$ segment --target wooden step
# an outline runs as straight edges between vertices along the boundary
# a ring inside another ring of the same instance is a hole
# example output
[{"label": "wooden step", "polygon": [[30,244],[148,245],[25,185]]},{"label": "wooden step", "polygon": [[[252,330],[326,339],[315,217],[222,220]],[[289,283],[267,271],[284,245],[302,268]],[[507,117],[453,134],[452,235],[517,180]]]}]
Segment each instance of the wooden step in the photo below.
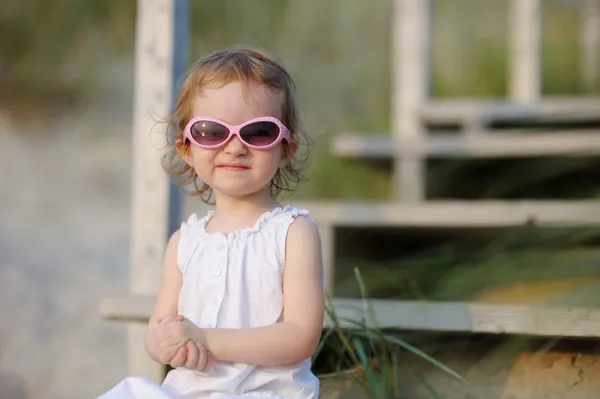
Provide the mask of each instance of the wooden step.
[{"label": "wooden step", "polygon": [[533,133],[529,130],[513,130],[501,133],[464,135],[458,134],[433,134],[426,136],[422,139],[406,140],[396,139],[390,134],[371,134],[349,133],[338,135],[333,138],[331,146],[332,153],[337,156],[352,158],[384,158],[420,156],[441,158],[460,157],[483,158],[559,156],[573,157],[600,154],[600,130],[591,130],[579,129],[574,130],[555,132],[539,132]]},{"label": "wooden step", "polygon": [[461,125],[477,120],[487,123],[496,122],[510,122],[535,120],[541,122],[554,122],[561,123],[591,121],[600,121],[600,97],[596,96],[588,97],[548,97],[532,104],[520,104],[505,100],[468,99],[462,100],[430,100],[420,109],[419,114],[423,123],[431,125]]},{"label": "wooden step", "polygon": [[295,204],[309,210],[318,223],[335,227],[380,226],[397,227],[451,228],[499,228],[523,225],[529,223],[545,227],[587,226],[600,225],[600,200],[596,201],[430,201],[414,204],[407,204],[388,202],[309,202]]},{"label": "wooden step", "polygon": [[[600,337],[600,310],[587,308],[549,307],[522,305],[502,305],[481,303],[375,300],[368,301],[375,314],[375,321],[365,311],[365,301],[354,299],[333,299],[333,307],[339,318],[363,322],[368,325],[405,330],[419,330],[443,332],[452,332],[531,335],[539,336],[592,337]],[[154,296],[140,296],[139,297],[103,298],[100,305],[101,316],[106,319],[145,323],[150,317],[154,302]],[[345,322],[341,325],[346,328],[353,328],[355,324]],[[324,326],[330,325],[329,319]]]}]

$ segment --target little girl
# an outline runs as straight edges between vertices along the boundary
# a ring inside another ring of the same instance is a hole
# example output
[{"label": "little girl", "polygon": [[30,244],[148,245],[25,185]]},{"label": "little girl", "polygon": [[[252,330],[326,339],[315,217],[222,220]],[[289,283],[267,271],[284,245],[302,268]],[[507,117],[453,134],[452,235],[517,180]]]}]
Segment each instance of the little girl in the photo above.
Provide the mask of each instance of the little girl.
[{"label": "little girl", "polygon": [[149,322],[145,343],[149,355],[158,362],[173,367],[160,386],[147,378],[129,377],[99,397],[103,399],[123,398],[279,398],[291,399],[318,398],[319,381],[311,372],[311,358],[317,347],[323,326],[324,300],[322,257],[318,230],[307,212],[289,205],[281,206],[274,198],[283,190],[291,190],[299,180],[300,171],[293,161],[301,139],[293,80],[281,65],[262,53],[251,49],[239,48],[215,53],[195,63],[188,71],[171,120],[176,136],[164,167],[173,176],[184,177],[182,184],[194,186],[194,192],[206,201],[214,197],[215,210],[202,217],[193,214],[170,239],[166,247],[162,285]]}]

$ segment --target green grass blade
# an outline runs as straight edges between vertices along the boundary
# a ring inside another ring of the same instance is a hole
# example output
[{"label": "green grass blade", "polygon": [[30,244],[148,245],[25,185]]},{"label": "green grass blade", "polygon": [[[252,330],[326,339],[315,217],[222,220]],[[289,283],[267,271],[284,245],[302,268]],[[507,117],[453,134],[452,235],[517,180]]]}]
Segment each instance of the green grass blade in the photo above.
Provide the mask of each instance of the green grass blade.
[{"label": "green grass blade", "polygon": [[386,393],[391,393],[387,396],[391,397],[393,382],[397,377],[393,374],[393,369],[389,355],[389,349],[385,342],[380,341],[380,349],[379,360],[380,372],[382,376],[382,380],[383,388]]},{"label": "green grass blade", "polygon": [[358,283],[361,294],[362,299],[364,308],[363,310],[369,317],[375,329],[379,329],[377,321],[375,315],[374,309],[372,305],[368,299],[368,294],[363,280],[359,268],[354,267],[354,272]]},{"label": "green grass blade", "polygon": [[329,337],[333,334],[333,330],[328,328],[329,329],[325,329],[321,336],[318,347],[317,348],[313,356],[313,359],[318,357],[319,355],[322,351],[325,346],[328,342]]},{"label": "green grass blade", "polygon": [[364,371],[366,375],[370,385],[373,395],[377,399],[386,399],[382,393],[381,388],[377,380],[375,373],[370,364],[370,361],[366,353],[362,344],[359,340],[355,340],[354,343],[356,350],[361,361],[364,366]]},{"label": "green grass blade", "polygon": [[344,349],[345,349],[350,357],[352,362],[357,365],[361,363],[354,347],[346,336],[343,331],[337,329],[336,334],[337,336],[340,340]]},{"label": "green grass blade", "polygon": [[401,388],[399,382],[399,348],[394,348],[391,356],[392,360],[392,374],[394,378],[392,379],[393,385],[393,390],[394,398],[399,398],[401,399],[406,398],[406,395]]},{"label": "green grass blade", "polygon": [[472,385],[470,382],[456,372],[424,352],[410,344],[404,341],[390,335],[384,335],[384,338],[389,342],[399,346],[416,355],[429,362],[448,374],[452,376],[465,383]]}]

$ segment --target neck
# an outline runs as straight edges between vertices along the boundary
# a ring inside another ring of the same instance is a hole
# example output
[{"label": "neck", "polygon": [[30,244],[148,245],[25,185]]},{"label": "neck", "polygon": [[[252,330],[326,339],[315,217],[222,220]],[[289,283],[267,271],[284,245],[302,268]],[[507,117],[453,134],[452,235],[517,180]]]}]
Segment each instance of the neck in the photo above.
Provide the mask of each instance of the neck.
[{"label": "neck", "polygon": [[253,223],[255,219],[263,213],[281,205],[278,202],[271,198],[267,190],[257,193],[242,197],[233,197],[221,193],[215,192],[215,219],[220,219],[224,216],[229,220],[236,220],[245,223]]}]

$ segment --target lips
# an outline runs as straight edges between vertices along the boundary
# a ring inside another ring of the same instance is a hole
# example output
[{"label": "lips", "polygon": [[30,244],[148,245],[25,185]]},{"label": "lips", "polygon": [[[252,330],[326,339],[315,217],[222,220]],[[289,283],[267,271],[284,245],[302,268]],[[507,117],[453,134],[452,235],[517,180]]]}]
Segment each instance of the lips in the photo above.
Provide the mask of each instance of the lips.
[{"label": "lips", "polygon": [[220,164],[222,165],[218,165],[218,168],[230,170],[235,170],[239,171],[251,169],[249,167],[241,164]]}]

